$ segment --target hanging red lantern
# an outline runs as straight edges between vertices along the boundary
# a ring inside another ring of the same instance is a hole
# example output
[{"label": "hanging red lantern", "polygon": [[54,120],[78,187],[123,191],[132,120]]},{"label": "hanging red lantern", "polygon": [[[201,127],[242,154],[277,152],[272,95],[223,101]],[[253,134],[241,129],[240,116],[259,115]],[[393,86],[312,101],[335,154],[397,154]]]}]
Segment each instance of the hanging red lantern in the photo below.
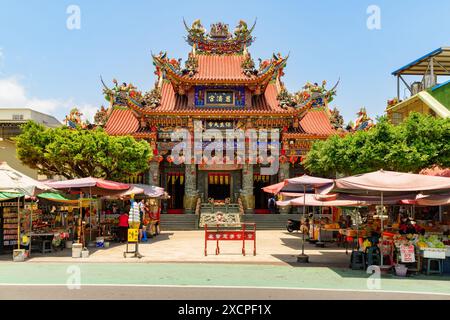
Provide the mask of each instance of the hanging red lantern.
[{"label": "hanging red lantern", "polygon": [[283,164],[287,162],[288,159],[287,158],[285,155],[282,155],[281,157],[280,155],[279,162]]},{"label": "hanging red lantern", "polygon": [[285,149],[281,149],[281,154],[284,155],[286,154],[286,150]]},{"label": "hanging red lantern", "polygon": [[292,155],[289,160],[291,164],[292,162],[293,166],[297,160],[297,156],[293,155]]}]

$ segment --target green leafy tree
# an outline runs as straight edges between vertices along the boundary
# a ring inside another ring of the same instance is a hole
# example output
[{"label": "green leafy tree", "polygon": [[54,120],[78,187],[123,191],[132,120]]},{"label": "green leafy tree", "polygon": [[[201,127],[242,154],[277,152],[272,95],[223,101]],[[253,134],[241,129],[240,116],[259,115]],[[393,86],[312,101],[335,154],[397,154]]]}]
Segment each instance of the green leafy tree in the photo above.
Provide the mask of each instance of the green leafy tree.
[{"label": "green leafy tree", "polygon": [[146,141],[136,141],[132,136],[110,136],[101,128],[90,130],[79,128],[74,129],[63,127],[48,129],[43,126],[32,121],[30,121],[22,126],[22,133],[16,138],[18,158],[25,164],[32,168],[38,169],[40,173],[50,176],[55,175],[63,176],[69,179],[89,176],[120,181],[130,176],[136,175],[148,169],[148,164],[152,154],[150,146]]},{"label": "green leafy tree", "polygon": [[386,117],[379,118],[376,126],[367,131],[362,131],[348,134],[342,137],[337,135],[333,136],[326,140],[314,143],[305,160],[305,167],[313,174],[332,177],[338,174],[351,175],[369,172],[381,169],[408,172],[418,172],[422,169],[435,165],[450,167],[450,119],[435,118],[430,116],[417,113],[412,113],[403,123],[397,126],[392,125]]}]

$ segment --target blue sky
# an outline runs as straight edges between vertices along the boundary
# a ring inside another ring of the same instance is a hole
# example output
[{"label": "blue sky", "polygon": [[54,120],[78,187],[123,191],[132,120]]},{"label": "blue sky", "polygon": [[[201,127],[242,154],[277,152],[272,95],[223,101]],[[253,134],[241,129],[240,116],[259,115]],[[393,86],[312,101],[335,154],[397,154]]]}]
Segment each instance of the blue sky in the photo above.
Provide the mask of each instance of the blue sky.
[{"label": "blue sky", "polygon": [[[150,89],[155,80],[150,53],[164,50],[172,57],[185,59],[190,48],[184,40],[183,16],[189,24],[198,17],[207,29],[211,23],[222,21],[234,27],[241,18],[250,23],[257,17],[258,21],[254,34],[257,39],[249,49],[254,59],[271,57],[273,52],[291,53],[283,80],[290,91],[297,91],[306,81],[319,82],[326,79],[331,86],[341,77],[337,96],[332,105],[338,106],[347,122],[353,119],[361,106],[366,106],[370,115],[382,115],[388,98],[396,96],[396,81],[390,72],[439,47],[450,46],[450,2],[446,0],[407,0],[385,1],[376,0],[318,1],[188,1],[184,2],[166,1],[80,1],[15,1],[0,0],[0,107],[30,107],[53,114],[61,120],[72,106],[78,106],[88,115],[92,115],[95,109],[104,103],[99,75],[109,82],[113,78],[132,83],[142,90]],[[73,4],[81,8],[81,30],[66,29],[67,7]],[[381,10],[381,30],[369,30],[365,24],[369,16],[366,12],[369,5],[377,5]]]}]

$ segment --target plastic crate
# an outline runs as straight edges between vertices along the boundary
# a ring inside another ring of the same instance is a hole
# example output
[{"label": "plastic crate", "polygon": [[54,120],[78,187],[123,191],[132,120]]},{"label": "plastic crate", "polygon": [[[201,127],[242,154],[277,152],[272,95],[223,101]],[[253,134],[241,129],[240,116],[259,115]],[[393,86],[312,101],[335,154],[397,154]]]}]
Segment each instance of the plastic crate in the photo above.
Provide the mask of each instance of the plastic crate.
[{"label": "plastic crate", "polygon": [[432,248],[425,248],[427,249],[423,249],[423,256],[424,258],[441,259],[445,259],[446,257],[446,249]]}]

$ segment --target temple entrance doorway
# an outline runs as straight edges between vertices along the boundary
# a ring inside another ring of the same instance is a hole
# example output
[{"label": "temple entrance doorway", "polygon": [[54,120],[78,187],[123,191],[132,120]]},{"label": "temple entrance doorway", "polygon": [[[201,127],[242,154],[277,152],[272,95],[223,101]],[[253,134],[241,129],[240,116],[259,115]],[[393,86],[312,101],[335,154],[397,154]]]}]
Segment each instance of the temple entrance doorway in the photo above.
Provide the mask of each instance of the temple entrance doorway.
[{"label": "temple entrance doorway", "polygon": [[184,213],[184,209],[183,199],[185,191],[185,186],[184,182],[185,178],[184,173],[176,172],[166,174],[166,190],[170,196],[170,198],[168,201],[167,213],[176,214]]},{"label": "temple entrance doorway", "polygon": [[215,200],[224,200],[227,198],[231,197],[231,175],[228,173],[208,173],[208,198],[212,198]]},{"label": "temple entrance doorway", "polygon": [[269,175],[266,175],[254,174],[255,206],[255,213],[265,214],[270,213],[270,211],[268,207],[268,201],[271,195],[263,191],[262,188],[263,188],[270,185],[271,184],[271,180]]}]

